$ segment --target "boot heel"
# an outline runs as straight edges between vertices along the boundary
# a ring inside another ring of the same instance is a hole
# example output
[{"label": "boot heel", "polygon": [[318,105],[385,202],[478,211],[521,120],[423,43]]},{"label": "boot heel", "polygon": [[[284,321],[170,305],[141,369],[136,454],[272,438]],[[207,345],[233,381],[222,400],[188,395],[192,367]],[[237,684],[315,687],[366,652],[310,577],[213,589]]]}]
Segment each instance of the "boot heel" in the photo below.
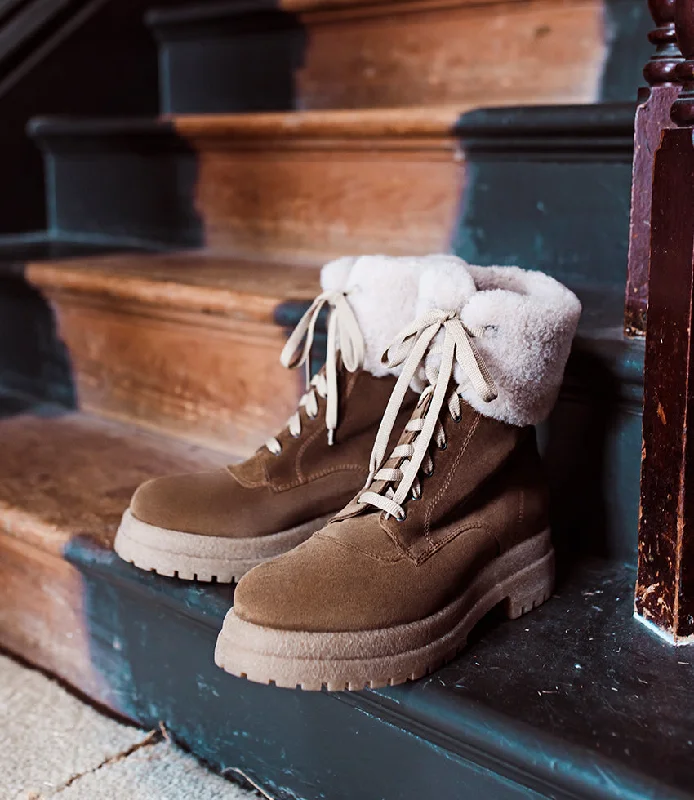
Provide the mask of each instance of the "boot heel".
[{"label": "boot heel", "polygon": [[542,558],[520,571],[506,582],[504,588],[508,594],[504,602],[504,611],[509,619],[516,619],[539,606],[549,598],[553,591],[555,570],[554,555],[553,551]]}]

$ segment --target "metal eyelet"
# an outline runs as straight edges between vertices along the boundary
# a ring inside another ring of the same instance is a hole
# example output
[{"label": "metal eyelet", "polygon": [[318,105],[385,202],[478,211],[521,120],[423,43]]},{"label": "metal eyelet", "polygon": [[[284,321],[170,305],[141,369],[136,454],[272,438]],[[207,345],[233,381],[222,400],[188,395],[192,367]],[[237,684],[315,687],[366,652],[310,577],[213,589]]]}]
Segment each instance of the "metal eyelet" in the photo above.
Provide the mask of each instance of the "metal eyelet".
[{"label": "metal eyelet", "polygon": [[406,510],[403,510],[402,514],[394,518],[399,522],[403,522],[407,519],[407,514]]},{"label": "metal eyelet", "polygon": [[462,418],[462,415],[451,415],[453,422],[457,424],[458,422],[459,424]]},{"label": "metal eyelet", "polygon": [[447,442],[445,442],[441,445],[438,445],[437,443],[437,448],[442,451],[446,450],[447,448]]},{"label": "metal eyelet", "polygon": [[433,476],[434,473],[434,469],[432,465],[432,469],[429,471],[422,469],[422,473],[425,477],[429,478]]}]

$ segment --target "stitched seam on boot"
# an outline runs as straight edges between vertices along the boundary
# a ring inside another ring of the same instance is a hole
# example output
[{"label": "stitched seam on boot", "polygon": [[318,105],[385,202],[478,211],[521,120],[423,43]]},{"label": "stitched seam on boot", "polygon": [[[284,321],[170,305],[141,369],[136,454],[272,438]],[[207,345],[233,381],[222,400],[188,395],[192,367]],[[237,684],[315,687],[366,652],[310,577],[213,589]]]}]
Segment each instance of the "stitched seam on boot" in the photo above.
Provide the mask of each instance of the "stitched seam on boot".
[{"label": "stitched seam on boot", "polygon": [[226,470],[232,479],[236,481],[241,486],[245,488],[259,488],[268,487],[270,484],[267,474],[267,463],[263,464],[264,479],[260,481],[251,481],[243,480],[226,466]]},{"label": "stitched seam on boot", "polygon": [[525,495],[523,490],[521,488],[519,491],[519,503],[518,520],[517,537],[517,541],[522,541],[523,537],[524,506]]},{"label": "stitched seam on boot", "polygon": [[328,468],[316,473],[313,473],[303,480],[299,480],[285,484],[275,485],[271,487],[275,492],[284,491],[302,486],[311,481],[323,477],[342,471],[362,471],[365,477],[368,473],[363,464],[343,464]]},{"label": "stitched seam on boot", "polygon": [[402,560],[402,553],[392,557],[379,556],[352,544],[338,540],[333,537],[318,532],[313,535],[313,538],[318,538],[330,541],[336,545],[345,549],[357,552],[373,560],[385,563],[396,563]]},{"label": "stitched seam on boot", "polygon": [[[326,428],[322,425],[302,443],[297,452],[295,459],[295,467],[298,483],[291,483],[286,486],[277,486],[278,490],[300,485],[310,480],[323,474],[329,474],[329,472],[313,473],[307,478],[301,466],[301,461],[304,454],[309,445],[321,434],[326,435]],[[349,398],[354,388],[357,378],[357,372],[349,374],[345,391],[345,401]],[[330,471],[339,470],[344,467],[341,465],[336,468],[331,468]],[[345,468],[352,469],[356,468],[353,464]]]},{"label": "stitched seam on boot", "polygon": [[300,446],[295,459],[296,473],[299,483],[305,482],[305,478],[304,473],[301,467],[301,459],[307,448],[319,435],[325,434],[325,429],[322,427],[315,430]]},{"label": "stitched seam on boot", "polygon": [[433,543],[430,538],[430,528],[431,518],[434,509],[443,494],[447,491],[454,476],[458,466],[478,426],[481,415],[477,412],[476,416],[460,449],[444,483],[429,503],[427,509],[425,516],[425,528],[424,533],[425,537],[433,546]]},{"label": "stitched seam on boot", "polygon": [[455,529],[439,542],[432,542],[431,547],[414,559],[417,565],[421,564],[458,536],[472,530],[484,530],[489,532],[489,527],[482,523],[474,523],[464,527]]}]

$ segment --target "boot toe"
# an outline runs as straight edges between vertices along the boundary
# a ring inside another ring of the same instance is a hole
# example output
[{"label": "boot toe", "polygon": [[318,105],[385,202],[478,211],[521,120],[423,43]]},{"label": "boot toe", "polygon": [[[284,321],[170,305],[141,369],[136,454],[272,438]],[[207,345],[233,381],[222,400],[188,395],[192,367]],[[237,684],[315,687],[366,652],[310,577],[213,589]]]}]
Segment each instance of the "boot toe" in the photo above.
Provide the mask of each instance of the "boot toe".
[{"label": "boot toe", "polygon": [[204,535],[226,535],[234,509],[234,481],[225,469],[206,472],[174,475],[153,479],[141,485],[134,494],[130,506],[131,514],[141,522],[165,529]]},{"label": "boot toe", "polygon": [[[386,604],[378,600],[382,585],[388,584],[390,576],[381,575],[383,564],[356,550],[346,550],[329,538],[318,533],[292,551],[255,567],[240,580],[234,594],[234,609],[236,617],[253,624],[274,629],[313,632],[342,632],[381,627],[392,622],[393,618]],[[398,569],[393,562],[389,567]]]}]

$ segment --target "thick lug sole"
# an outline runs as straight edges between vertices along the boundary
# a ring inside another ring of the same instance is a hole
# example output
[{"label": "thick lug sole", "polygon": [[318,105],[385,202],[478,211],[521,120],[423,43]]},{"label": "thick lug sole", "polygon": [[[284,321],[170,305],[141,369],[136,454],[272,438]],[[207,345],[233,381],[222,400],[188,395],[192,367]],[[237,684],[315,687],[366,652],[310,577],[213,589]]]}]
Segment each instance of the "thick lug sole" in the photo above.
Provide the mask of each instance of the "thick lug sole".
[{"label": "thick lug sole", "polygon": [[215,660],[218,666],[232,674],[256,682],[306,690],[358,690],[398,684],[424,676],[450,660],[462,649],[472,628],[495,607],[502,604],[507,616],[514,619],[538,606],[550,597],[553,590],[555,567],[550,535],[548,530],[514,547],[480,572],[462,595],[437,613],[419,621],[383,629],[334,633],[320,633],[273,629],[253,624],[237,617],[232,608],[228,613],[216,644]]},{"label": "thick lug sole", "polygon": [[323,516],[284,531],[269,535],[245,538],[217,537],[165,529],[139,521],[128,509],[124,514],[114,542],[114,550],[124,560],[143,570],[152,571],[163,576],[208,582],[229,583],[237,582],[247,572],[259,564],[293,549],[327,524],[333,515]]}]

